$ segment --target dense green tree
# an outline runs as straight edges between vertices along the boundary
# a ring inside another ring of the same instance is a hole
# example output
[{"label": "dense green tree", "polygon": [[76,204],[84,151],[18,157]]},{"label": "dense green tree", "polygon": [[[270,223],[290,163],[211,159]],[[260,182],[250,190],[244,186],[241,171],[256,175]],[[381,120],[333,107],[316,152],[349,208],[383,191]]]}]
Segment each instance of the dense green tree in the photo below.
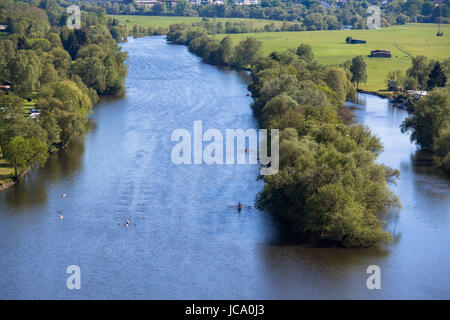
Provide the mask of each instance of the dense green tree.
[{"label": "dense green tree", "polygon": [[48,157],[47,146],[44,142],[36,138],[24,138],[20,136],[16,136],[9,142],[5,150],[5,157],[14,169],[14,178],[17,179],[31,166],[35,164],[44,165]]},{"label": "dense green tree", "polygon": [[307,44],[301,44],[297,49],[296,53],[300,58],[304,59],[307,63],[311,62],[314,58],[314,55],[311,46]]},{"label": "dense green tree", "polygon": [[333,101],[335,105],[340,106],[344,105],[346,100],[348,88],[348,83],[346,74],[344,70],[340,68],[334,67],[330,67],[325,71],[324,76],[324,80],[329,88],[334,91]]},{"label": "dense green tree", "polygon": [[366,63],[365,62],[363,57],[361,56],[357,56],[352,59],[352,64],[350,68],[350,70],[352,74],[352,82],[356,82],[357,86],[357,89],[359,89],[359,83],[366,83],[367,79]]},{"label": "dense green tree", "polygon": [[41,72],[41,61],[36,53],[31,50],[18,51],[15,56],[8,61],[7,68],[8,79],[14,84],[12,88],[15,93],[25,98],[29,97],[39,86],[39,79]]},{"label": "dense green tree", "polygon": [[[392,90],[397,91],[403,88],[406,82],[406,78],[404,72],[401,70],[395,70],[393,71],[389,71],[387,75],[387,79],[386,80],[388,89]],[[407,89],[410,89],[409,85]]]},{"label": "dense green tree", "polygon": [[[56,147],[65,146],[78,136],[85,132],[87,123],[87,116],[91,111],[92,107],[92,103],[88,95],[81,90],[74,81],[65,80],[51,84],[41,89],[41,95],[38,101],[37,105],[40,109],[46,128],[52,128],[50,137],[52,143],[59,143]],[[58,127],[56,127],[52,117],[56,120]],[[56,132],[60,132],[59,137],[55,136]]]},{"label": "dense green tree", "polygon": [[447,78],[439,62],[436,62],[433,69],[432,70],[429,75],[429,78],[427,82],[428,90],[431,90],[436,87],[445,87],[447,80]]},{"label": "dense green tree", "polygon": [[226,36],[221,40],[218,50],[217,48],[217,53],[219,61],[223,64],[228,65],[232,65],[233,63],[233,58],[234,48],[231,37],[230,36]]},{"label": "dense green tree", "polygon": [[425,88],[427,79],[431,69],[427,57],[423,56],[417,56],[412,58],[412,63],[411,67],[407,70],[407,75],[409,76],[417,79],[420,87]]},{"label": "dense green tree", "polygon": [[254,63],[254,62],[260,54],[262,43],[263,42],[252,37],[247,37],[246,39],[241,41],[235,48],[235,56],[234,60],[236,65],[241,68],[247,68]]},{"label": "dense green tree", "polygon": [[415,110],[414,114],[404,120],[401,127],[402,132],[411,131],[411,141],[413,141],[420,145],[423,149],[432,151],[436,150],[436,142],[440,135],[440,133],[450,127],[450,93],[444,88],[435,88],[424,97],[421,98],[415,105]]},{"label": "dense green tree", "polygon": [[61,48],[52,48],[49,53],[53,56],[52,61],[54,68],[58,73],[60,77],[64,77],[67,76],[68,71],[72,61],[70,56],[68,52],[65,50]]}]

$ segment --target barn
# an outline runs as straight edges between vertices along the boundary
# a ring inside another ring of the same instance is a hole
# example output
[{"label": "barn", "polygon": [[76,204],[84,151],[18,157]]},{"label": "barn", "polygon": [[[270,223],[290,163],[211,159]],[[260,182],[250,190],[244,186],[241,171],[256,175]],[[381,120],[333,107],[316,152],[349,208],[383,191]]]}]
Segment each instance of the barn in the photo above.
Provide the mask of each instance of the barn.
[{"label": "barn", "polygon": [[371,51],[370,57],[376,57],[387,58],[391,58],[391,54],[390,51],[384,50],[377,50],[379,49]]}]

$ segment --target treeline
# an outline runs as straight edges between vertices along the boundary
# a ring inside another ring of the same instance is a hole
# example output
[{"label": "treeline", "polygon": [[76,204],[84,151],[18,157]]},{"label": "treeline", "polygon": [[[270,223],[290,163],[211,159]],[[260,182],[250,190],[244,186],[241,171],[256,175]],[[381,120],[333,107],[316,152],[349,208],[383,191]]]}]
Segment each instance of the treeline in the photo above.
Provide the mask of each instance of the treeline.
[{"label": "treeline", "polygon": [[259,56],[262,42],[253,38],[249,37],[245,40],[241,42],[235,47],[232,42],[231,37],[227,36],[220,41],[212,37],[208,36],[207,30],[203,28],[196,28],[192,27],[187,24],[175,24],[170,26],[170,31],[167,35],[167,40],[173,43],[187,45],[191,51],[201,57],[207,62],[213,64],[240,68],[245,69],[250,67]]},{"label": "treeline", "polygon": [[351,26],[355,29],[366,29],[367,9],[369,5],[378,5],[381,9],[381,25],[384,27],[412,22],[420,22],[424,23],[431,22],[438,23],[442,14],[441,23],[449,23],[449,5],[447,0],[437,6],[433,0],[410,0],[406,1],[394,0],[384,4],[380,1],[349,1],[337,3],[331,0],[322,1],[314,0],[283,1],[279,0],[263,0],[261,5],[254,5],[250,6],[234,4],[234,0],[222,5],[212,4],[197,5],[190,3],[186,0],[181,0],[173,7],[168,3],[157,3],[151,7],[139,5],[131,1],[117,2],[98,2],[93,5],[106,9],[107,14],[157,15],[215,17],[230,18],[244,18],[267,19],[296,22],[303,30],[326,30],[341,29],[345,26]]},{"label": "treeline", "polygon": [[401,128],[403,132],[411,132],[411,140],[417,143],[423,150],[436,153],[439,165],[444,171],[450,174],[450,88],[435,87],[425,96],[419,99],[414,105],[414,113],[403,122]]},{"label": "treeline", "polygon": [[[445,172],[450,173],[450,89],[448,80],[450,76],[450,57],[441,62],[432,60],[424,56],[417,56],[412,58],[411,67],[405,72],[398,70],[389,72],[387,80],[388,84],[388,88],[396,92],[395,101],[399,101],[406,104],[409,110],[415,112],[402,123],[401,129],[404,133],[411,132],[411,141],[416,142],[424,151],[436,153],[437,157],[437,161],[439,165]],[[415,95],[407,94],[407,90],[417,90],[428,91],[426,95]]]},{"label": "treeline", "polygon": [[[252,21],[226,21],[225,23],[221,21],[216,22],[209,18],[203,17],[201,21],[188,23],[184,23],[185,28],[191,27],[204,29],[208,34],[231,34],[244,33],[267,32],[292,31],[300,31],[305,30],[301,24],[284,22],[280,25],[276,25],[273,23],[268,24],[261,27],[255,27]],[[156,27],[146,27],[135,24],[128,33],[131,36],[137,37],[144,36],[161,35],[166,34],[172,30],[170,28]],[[118,19],[112,19],[115,21]]]},{"label": "treeline", "polygon": [[181,25],[172,25],[168,38],[170,42],[188,45],[189,49],[211,63],[251,69],[252,81],[249,86],[254,102],[252,106],[261,128],[280,129],[280,171],[274,175],[261,177],[265,182],[263,191],[256,197],[257,208],[268,210],[277,218],[289,226],[302,240],[322,245],[335,245],[349,247],[371,247],[390,241],[390,234],[382,229],[383,223],[379,220],[378,215],[398,206],[399,202],[386,185],[399,175],[398,171],[376,163],[375,160],[383,148],[379,138],[371,134],[366,126],[353,124],[344,105],[346,100],[355,98],[356,90],[352,82],[356,82],[353,72],[362,71],[352,64],[360,62],[358,57],[354,59],[348,69],[332,66],[320,65],[314,58],[314,54],[308,45],[300,45],[297,50],[289,50],[285,52],[274,52],[268,56],[261,55],[261,42],[250,37],[235,45],[228,36],[219,41],[208,36],[203,29],[191,28]]},{"label": "treeline", "polygon": [[[67,17],[65,9],[53,0],[23,2],[10,0],[5,0],[0,3],[0,24],[7,25],[7,39],[0,40],[0,82],[10,87],[0,92],[0,149],[7,161],[14,169],[14,179],[20,177],[30,166],[36,163],[44,164],[50,153],[63,148],[87,130],[88,114],[100,96],[118,94],[123,91],[127,70],[124,62],[127,57],[126,53],[121,51],[116,42],[124,39],[123,29],[101,13],[82,12],[81,29],[70,30],[65,26]],[[33,119],[28,115],[33,112],[39,116]],[[27,110],[25,104],[29,106]]]},{"label": "treeline", "polygon": [[410,90],[431,90],[436,87],[445,87],[449,82],[447,81],[450,76],[450,57],[440,62],[439,61],[431,60],[425,56],[420,55],[411,58],[411,65],[406,72],[399,70],[390,71],[387,75],[387,85],[388,89],[396,91],[412,89]]}]

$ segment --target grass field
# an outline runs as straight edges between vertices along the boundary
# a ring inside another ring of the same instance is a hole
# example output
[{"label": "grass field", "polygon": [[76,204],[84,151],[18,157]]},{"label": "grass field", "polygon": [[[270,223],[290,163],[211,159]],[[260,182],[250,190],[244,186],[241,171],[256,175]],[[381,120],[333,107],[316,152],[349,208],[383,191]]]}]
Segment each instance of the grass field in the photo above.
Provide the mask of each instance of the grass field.
[{"label": "grass field", "polygon": [[[275,51],[283,51],[289,48],[295,48],[302,43],[310,44],[318,61],[325,64],[334,64],[341,63],[352,58],[357,55],[363,55],[367,63],[368,80],[367,84],[361,86],[362,89],[373,91],[385,90],[386,84],[386,74],[390,71],[398,69],[405,70],[409,68],[411,59],[408,55],[424,55],[430,58],[443,60],[450,57],[450,25],[444,25],[442,29],[445,35],[441,37],[436,37],[437,26],[433,24],[410,24],[402,26],[396,26],[374,30],[345,30],[323,31],[289,32],[267,33],[237,34],[230,35],[236,43],[249,35],[264,41],[263,48],[265,54]],[[385,49],[391,52],[393,58],[369,58],[370,51],[375,49]],[[347,44],[345,40],[347,36],[358,39],[366,40],[367,44]],[[217,35],[218,38],[225,35]]]},{"label": "grass field", "polygon": [[[370,91],[379,91],[386,88],[386,76],[388,72],[398,69],[405,70],[409,68],[411,61],[410,56],[423,55],[440,60],[450,57],[450,25],[442,25],[443,37],[436,37],[437,24],[410,24],[401,26],[396,26],[374,30],[346,30],[287,32],[272,32],[245,34],[232,34],[235,43],[248,36],[256,37],[264,42],[263,49],[265,54],[275,51],[283,51],[289,48],[295,48],[302,43],[310,44],[318,61],[325,64],[338,64],[350,59],[357,55],[363,55],[367,63],[368,80],[366,84],[360,85],[362,89]],[[121,22],[130,26],[137,24],[145,26],[166,27],[174,23],[200,21],[200,17],[169,17],[149,16],[115,15]],[[392,58],[369,58],[370,51],[375,49],[382,49],[391,51]],[[268,23],[282,24],[282,21],[252,19],[248,19],[254,23],[254,27],[262,27]],[[347,44],[345,40],[347,36],[358,39],[365,39],[367,44]],[[238,21],[247,19],[237,19],[218,18],[217,21]],[[224,34],[219,34],[215,37],[222,38]]]},{"label": "grass field", "polygon": [[[33,98],[32,101],[28,102],[27,100],[24,100],[24,115],[27,116],[29,115],[30,109],[34,108],[35,107],[37,102],[36,98]],[[33,93],[36,95],[37,95],[37,93]]]},{"label": "grass field", "polygon": [[[136,24],[147,27],[161,27],[168,28],[171,24],[180,23],[187,23],[198,22],[203,19],[200,17],[187,17],[165,16],[149,16],[127,15],[108,15],[111,17],[117,18],[121,23],[131,27]],[[233,18],[216,18],[217,22],[221,21],[224,23],[227,21],[236,22],[245,21],[249,21],[253,23],[253,27],[262,28],[266,25],[273,23],[277,26],[284,23],[280,21],[261,19],[255,19]]]}]

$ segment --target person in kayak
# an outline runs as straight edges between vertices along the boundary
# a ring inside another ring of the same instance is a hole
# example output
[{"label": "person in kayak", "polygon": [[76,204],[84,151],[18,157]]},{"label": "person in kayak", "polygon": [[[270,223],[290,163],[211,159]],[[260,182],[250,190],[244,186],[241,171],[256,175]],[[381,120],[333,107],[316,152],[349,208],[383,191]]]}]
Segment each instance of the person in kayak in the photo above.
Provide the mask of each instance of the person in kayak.
[{"label": "person in kayak", "polygon": [[242,204],[243,203],[239,202],[237,207],[238,211],[241,211],[242,209]]}]

